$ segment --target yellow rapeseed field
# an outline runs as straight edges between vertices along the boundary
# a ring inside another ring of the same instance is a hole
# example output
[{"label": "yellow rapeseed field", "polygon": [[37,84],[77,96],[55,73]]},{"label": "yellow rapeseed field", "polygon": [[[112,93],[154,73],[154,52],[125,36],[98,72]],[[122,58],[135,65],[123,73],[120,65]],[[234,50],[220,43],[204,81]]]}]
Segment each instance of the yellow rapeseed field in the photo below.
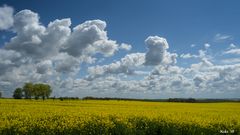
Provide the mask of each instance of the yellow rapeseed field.
[{"label": "yellow rapeseed field", "polygon": [[71,101],[49,100],[44,101],[38,100],[24,100],[0,99],[0,135],[16,135],[14,134],[24,135],[28,134],[33,135],[41,134],[42,135],[89,134],[93,135],[98,134],[103,134],[120,135],[125,134],[130,135],[135,134],[139,135],[144,134],[152,135],[157,134],[177,134],[181,135],[196,134],[204,134],[208,135],[225,133],[230,134],[240,134],[240,103],[179,103],[157,102],[127,101],[122,101],[110,100],[112,101],[86,100]]}]

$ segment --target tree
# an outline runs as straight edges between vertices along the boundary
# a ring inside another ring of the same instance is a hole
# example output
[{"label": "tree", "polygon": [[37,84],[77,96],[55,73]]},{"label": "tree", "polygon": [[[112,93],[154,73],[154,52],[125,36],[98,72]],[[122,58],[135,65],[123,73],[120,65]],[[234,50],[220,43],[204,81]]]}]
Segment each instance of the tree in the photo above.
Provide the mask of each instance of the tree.
[{"label": "tree", "polygon": [[52,91],[50,85],[46,84],[34,84],[33,89],[33,97],[34,95],[35,99],[39,99],[39,97],[42,97],[43,100],[45,100],[45,98],[49,98],[50,95]]},{"label": "tree", "polygon": [[34,84],[30,82],[31,83],[25,83],[24,87],[23,85],[23,90],[25,98],[27,99],[31,99],[31,98],[33,95],[33,88]]},{"label": "tree", "polygon": [[36,100],[39,99],[41,96],[44,101],[47,97],[48,99],[52,91],[51,86],[47,84],[38,83],[38,84],[29,83],[25,83],[24,87],[23,85],[23,90],[25,98],[27,99],[31,99],[33,96]]},{"label": "tree", "polygon": [[0,90],[0,99],[2,96],[2,92]]},{"label": "tree", "polygon": [[16,99],[22,99],[23,93],[23,92],[22,88],[17,88],[14,92],[13,97]]},{"label": "tree", "polygon": [[45,90],[43,99],[44,98],[46,98],[44,97],[49,98],[52,92],[51,86],[49,85],[45,85]]},{"label": "tree", "polygon": [[32,97],[33,95],[35,99],[38,100],[41,95],[41,90],[42,92],[41,85],[42,84],[34,84],[33,87]]}]

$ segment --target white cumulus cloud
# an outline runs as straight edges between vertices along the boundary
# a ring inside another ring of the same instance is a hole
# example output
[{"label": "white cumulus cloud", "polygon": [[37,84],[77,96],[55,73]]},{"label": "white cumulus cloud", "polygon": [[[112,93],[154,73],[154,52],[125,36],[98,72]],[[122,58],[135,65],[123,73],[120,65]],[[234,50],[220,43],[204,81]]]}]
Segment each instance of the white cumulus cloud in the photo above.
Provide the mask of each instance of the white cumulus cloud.
[{"label": "white cumulus cloud", "polygon": [[119,61],[112,63],[108,65],[99,66],[99,65],[93,67],[89,67],[88,70],[89,74],[90,74],[89,78],[98,77],[103,75],[112,74],[121,74],[121,73],[130,75],[135,73],[135,68],[137,68],[139,66],[143,65],[145,58],[145,54],[143,53],[132,53],[134,54],[129,54],[127,55]]},{"label": "white cumulus cloud", "polygon": [[163,60],[165,56],[166,52],[166,51],[169,47],[169,46],[166,39],[161,37],[155,36],[149,36],[145,41],[146,46],[147,44],[148,52],[146,54],[145,60],[145,64],[148,65],[156,65],[160,64]]},{"label": "white cumulus cloud", "polygon": [[[205,50],[199,50],[197,54],[186,53],[179,56],[184,59],[191,58],[197,58],[199,62],[191,63],[187,67],[182,67],[177,63],[178,53],[172,53],[168,51],[169,45],[166,38],[155,36],[149,36],[145,41],[147,48],[147,52],[136,52],[127,54],[118,60],[113,60],[119,57],[111,57],[118,51],[125,50],[129,51],[133,46],[123,43],[118,43],[116,40],[110,39],[106,29],[107,23],[101,20],[89,20],[75,26],[72,26],[71,18],[57,19],[52,21],[46,26],[41,23],[39,14],[29,10],[23,10],[13,15],[13,9],[7,6],[0,7],[0,11],[7,10],[9,14],[0,15],[0,19],[5,15],[12,18],[12,22],[0,22],[0,29],[4,30],[9,29],[14,33],[10,40],[6,42],[0,50],[0,88],[10,96],[16,87],[21,87],[24,82],[43,82],[51,84],[54,89],[53,96],[87,96],[91,95],[100,96],[133,96],[140,95],[140,97],[150,95],[157,98],[160,97],[197,97],[202,94],[208,95],[211,94],[216,96],[234,95],[238,96],[240,87],[239,83],[240,79],[240,68],[238,56],[222,60],[222,65],[217,65],[211,57],[211,53],[208,52],[209,44],[205,44]],[[236,45],[231,45],[225,52],[225,54],[240,54],[240,52]],[[216,35],[217,40],[226,40],[230,38],[226,35]],[[87,68],[87,72],[82,76],[81,68]],[[217,95],[217,93],[224,93],[221,95]],[[95,61],[99,62],[97,66]]]},{"label": "white cumulus cloud", "polygon": [[119,48],[124,50],[129,51],[132,49],[132,46],[128,44],[124,43],[122,43]]},{"label": "white cumulus cloud", "polygon": [[5,30],[10,28],[11,27],[12,27],[14,20],[13,22],[13,17],[14,9],[11,7],[5,5],[2,7],[0,7],[0,30]]}]

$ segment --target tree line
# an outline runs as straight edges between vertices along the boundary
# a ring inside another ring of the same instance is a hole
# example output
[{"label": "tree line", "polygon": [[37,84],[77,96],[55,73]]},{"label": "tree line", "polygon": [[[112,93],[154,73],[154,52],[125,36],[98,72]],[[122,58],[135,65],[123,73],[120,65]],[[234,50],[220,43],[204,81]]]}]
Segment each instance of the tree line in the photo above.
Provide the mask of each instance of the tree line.
[{"label": "tree line", "polygon": [[188,98],[176,98],[160,99],[145,99],[129,98],[125,98],[109,97],[98,97],[86,96],[88,97],[83,97],[82,100],[115,100],[132,101],[136,101],[153,102],[178,102],[195,103],[207,103],[224,102],[240,102],[240,98],[237,98],[233,99],[235,98],[223,99],[204,99]]},{"label": "tree line", "polygon": [[52,92],[51,86],[47,84],[37,83],[38,84],[29,83],[25,83],[23,87],[21,88],[16,88],[14,92],[13,93],[13,98],[18,99],[22,99],[24,97],[25,99],[29,99],[34,98],[37,100],[37,99],[42,98],[44,100],[49,97]]}]

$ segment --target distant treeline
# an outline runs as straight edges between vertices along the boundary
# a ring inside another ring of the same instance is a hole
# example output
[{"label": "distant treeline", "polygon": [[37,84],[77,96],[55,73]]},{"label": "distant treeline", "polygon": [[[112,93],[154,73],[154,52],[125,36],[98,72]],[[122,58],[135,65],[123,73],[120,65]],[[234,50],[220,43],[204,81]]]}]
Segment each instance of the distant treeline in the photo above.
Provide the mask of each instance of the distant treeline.
[{"label": "distant treeline", "polygon": [[81,99],[84,100],[119,100],[136,101],[141,101],[158,102],[179,102],[196,103],[203,103],[220,102],[240,102],[240,101],[239,97],[238,99],[203,99],[187,98],[177,98],[161,99],[141,99],[125,98],[119,98],[103,97],[94,97],[88,96]]},{"label": "distant treeline", "polygon": [[236,98],[222,99],[211,99],[189,98],[176,98],[160,99],[143,99],[129,98],[125,98],[109,97],[97,97],[87,96],[82,98],[76,97],[70,97],[67,96],[63,97],[50,97],[47,99],[58,100],[62,100],[60,101],[69,100],[113,100],[130,101],[136,101],[153,102],[178,102],[195,103],[208,103],[225,102],[240,102],[240,98]]},{"label": "distant treeline", "polygon": [[89,96],[81,98],[84,100],[126,100],[130,101],[128,100],[132,101],[130,100],[135,101],[144,101],[149,99],[141,99],[127,98],[123,98],[109,97],[94,97]]},{"label": "distant treeline", "polygon": [[54,99],[52,100],[58,99],[62,101],[65,100],[79,100],[79,97],[57,97],[59,98],[53,97],[48,98],[50,99]]}]

